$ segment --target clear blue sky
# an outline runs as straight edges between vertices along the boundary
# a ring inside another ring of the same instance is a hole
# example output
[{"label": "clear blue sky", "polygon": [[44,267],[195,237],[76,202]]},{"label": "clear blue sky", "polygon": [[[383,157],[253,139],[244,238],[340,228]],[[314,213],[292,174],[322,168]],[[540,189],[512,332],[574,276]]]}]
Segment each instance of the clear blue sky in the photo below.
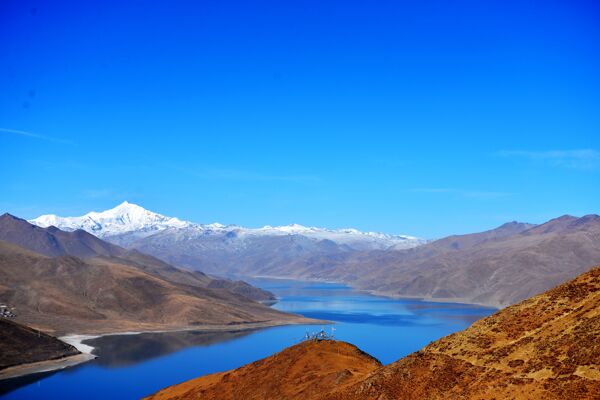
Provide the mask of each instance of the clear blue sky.
[{"label": "clear blue sky", "polygon": [[301,1],[188,1],[120,1],[82,2],[3,0],[0,6],[0,209],[29,219],[43,213],[70,215],[109,208],[126,199],[165,214],[199,222],[219,222],[255,226],[295,223],[335,228],[346,227],[431,237],[488,229],[509,220],[539,222],[566,213],[577,215],[600,212],[600,4],[596,1]]}]

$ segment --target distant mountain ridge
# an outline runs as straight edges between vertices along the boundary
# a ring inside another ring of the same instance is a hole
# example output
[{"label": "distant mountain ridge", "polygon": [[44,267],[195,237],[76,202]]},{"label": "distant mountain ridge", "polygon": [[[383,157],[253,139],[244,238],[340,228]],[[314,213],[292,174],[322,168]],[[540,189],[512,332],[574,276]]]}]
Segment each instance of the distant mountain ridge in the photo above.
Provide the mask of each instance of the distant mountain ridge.
[{"label": "distant mountain ridge", "polygon": [[[258,276],[341,282],[378,294],[395,297],[412,297],[482,304],[498,307],[504,307],[536,294],[588,270],[593,265],[600,263],[600,218],[596,214],[581,217],[565,216],[537,225],[512,221],[487,231],[463,235],[454,235],[407,249],[390,248],[358,250],[326,240],[317,241],[298,235],[265,237],[261,236],[241,239],[233,232],[226,235],[205,235],[187,230],[175,232],[168,230],[123,244],[176,264],[217,274],[239,276]],[[118,243],[119,237],[114,237],[110,239]]]},{"label": "distant mountain ridge", "polygon": [[396,248],[356,250],[327,240],[315,241],[302,236],[255,237],[250,240],[239,240],[235,235],[217,236],[194,235],[189,232],[178,234],[166,231],[129,243],[128,247],[152,254],[175,265],[182,265],[224,275],[276,277],[298,279],[341,282],[378,294],[395,297],[412,297],[482,304],[498,307],[504,307],[536,294],[588,270],[593,265],[600,263],[600,216],[589,215],[580,218],[564,216],[539,225],[515,222],[510,222],[488,231],[463,235],[454,235],[407,249]]},{"label": "distant mountain ridge", "polygon": [[169,231],[174,234],[186,233],[208,235],[218,235],[233,234],[239,238],[246,237],[265,237],[295,235],[303,236],[316,240],[330,240],[338,244],[345,245],[359,249],[382,249],[394,246],[404,248],[409,248],[424,243],[422,239],[405,235],[391,235],[375,232],[362,232],[353,228],[334,230],[312,227],[307,227],[297,224],[273,227],[268,225],[261,228],[246,228],[234,225],[226,226],[218,223],[208,224],[198,224],[163,215],[149,211],[137,205],[126,201],[112,209],[101,212],[90,212],[80,217],[61,217],[54,215],[43,215],[28,222],[43,227],[54,226],[64,230],[73,230],[82,229],[101,238],[120,237],[120,242],[147,237],[163,231]]},{"label": "distant mountain ridge", "polygon": [[327,268],[317,270],[313,268],[301,271],[301,276],[306,279],[337,279],[363,289],[390,296],[418,297],[451,301],[461,301],[503,307],[527,298],[586,271],[600,262],[600,217],[596,215],[587,215],[582,217],[562,216],[539,225],[526,224],[513,222],[488,231],[472,234],[451,236],[411,249],[399,251],[375,251],[352,254],[340,261],[329,261]]},{"label": "distant mountain ridge", "polygon": [[[332,240],[320,229],[295,226],[250,230],[234,227],[188,225],[182,228],[169,227],[145,236],[132,232],[108,236],[107,240],[129,249],[136,249],[172,264],[223,276],[240,277],[256,276],[342,282],[378,294],[395,297],[412,297],[482,304],[498,307],[504,307],[541,292],[600,263],[600,217],[593,215],[578,217],[565,215],[537,225],[513,221],[487,231],[463,235],[454,235],[433,241],[401,241],[392,245],[376,235],[344,233]],[[351,244],[348,238],[359,238]]]}]

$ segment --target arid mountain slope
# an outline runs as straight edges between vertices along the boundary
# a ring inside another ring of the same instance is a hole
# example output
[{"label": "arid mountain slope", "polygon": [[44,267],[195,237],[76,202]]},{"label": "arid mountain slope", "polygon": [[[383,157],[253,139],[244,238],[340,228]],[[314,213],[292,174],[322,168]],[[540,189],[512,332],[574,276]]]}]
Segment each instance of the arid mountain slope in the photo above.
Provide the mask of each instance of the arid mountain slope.
[{"label": "arid mountain slope", "polygon": [[79,351],[74,347],[42,332],[37,331],[6,319],[0,317],[0,370],[8,367],[25,363],[30,363],[53,359],[56,359],[79,354]]},{"label": "arid mountain slope", "polygon": [[233,371],[209,375],[168,388],[148,398],[155,400],[172,399],[226,399],[230,400],[245,399],[250,400],[279,399],[294,400],[319,398],[323,394],[335,388],[342,388],[364,379],[381,365],[378,361],[354,346],[345,342],[323,341],[307,341],[287,349],[270,357],[245,366]]},{"label": "arid mountain slope", "polygon": [[40,254],[52,257],[71,256],[86,260],[97,259],[129,265],[143,270],[148,273],[173,282],[200,287],[218,288],[231,291],[257,301],[271,301],[276,298],[270,293],[242,282],[210,277],[200,271],[192,271],[176,268],[154,257],[142,253],[136,250],[127,250],[119,246],[104,241],[82,230],[67,232],[54,227],[42,228],[9,214],[0,215],[0,239],[20,246]]},{"label": "arid mountain slope", "polygon": [[362,274],[355,273],[353,284],[360,288],[395,296],[411,296],[457,300],[501,307],[512,304],[542,292],[560,283],[573,278],[600,262],[600,217],[595,214],[579,218],[564,216],[534,227],[523,224],[507,233],[505,225],[495,230],[479,234],[449,237],[417,248],[401,252],[374,253],[360,256],[347,263],[345,271],[369,271]]},{"label": "arid mountain slope", "polygon": [[405,358],[378,371],[363,382],[327,398],[334,399],[370,399],[393,398],[416,399],[428,398],[435,399],[461,398],[470,399],[488,398],[541,399],[600,399],[600,266],[576,279],[477,322],[464,331],[446,337]]},{"label": "arid mountain slope", "polygon": [[16,245],[0,241],[0,302],[16,307],[17,319],[21,323],[55,333],[164,330],[237,324],[269,325],[301,321],[300,317],[280,312],[223,289],[213,289],[184,284],[154,275],[134,266],[115,260],[96,258],[85,260],[71,256],[49,257],[24,249]]},{"label": "arid mountain slope", "polygon": [[[300,398],[309,400],[398,399],[412,400],[431,399],[600,399],[600,267],[596,267],[574,280],[480,320],[464,331],[447,336],[396,362],[369,372],[372,367],[363,356],[358,358],[368,365],[363,371],[349,374],[339,371],[350,370],[358,361],[356,356],[340,359],[336,352],[346,350],[349,345],[341,342],[302,343],[265,359],[229,372],[207,376],[165,389],[155,395],[154,399],[181,399],[210,398],[215,400],[235,398],[236,393],[244,393],[243,398],[258,399]],[[299,373],[290,372],[291,366],[298,366]],[[346,382],[336,377],[351,376]],[[319,362],[311,363],[306,361],[314,358]]]}]

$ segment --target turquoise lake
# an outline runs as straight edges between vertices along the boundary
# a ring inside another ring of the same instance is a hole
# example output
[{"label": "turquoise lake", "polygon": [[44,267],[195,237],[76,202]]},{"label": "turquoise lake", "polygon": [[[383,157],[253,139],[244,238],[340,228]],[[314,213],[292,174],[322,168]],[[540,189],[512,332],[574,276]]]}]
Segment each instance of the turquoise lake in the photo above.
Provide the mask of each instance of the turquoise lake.
[{"label": "turquoise lake", "polygon": [[[323,328],[319,325],[277,327],[252,331],[240,331],[215,334],[199,332],[159,333],[108,336],[84,342],[95,347],[96,360],[60,371],[40,374],[0,382],[0,398],[9,399],[134,399],[148,395],[164,387],[206,374],[232,369],[270,355],[302,340],[306,332],[316,332]],[[310,317],[335,322],[335,338],[350,342],[387,364],[421,348],[434,340],[465,328],[478,319],[493,313],[494,309],[469,305],[378,297],[359,292],[341,284],[315,283],[287,280],[254,279],[251,283],[275,293],[280,300],[272,307]],[[326,332],[331,334],[331,326],[325,325]]]}]

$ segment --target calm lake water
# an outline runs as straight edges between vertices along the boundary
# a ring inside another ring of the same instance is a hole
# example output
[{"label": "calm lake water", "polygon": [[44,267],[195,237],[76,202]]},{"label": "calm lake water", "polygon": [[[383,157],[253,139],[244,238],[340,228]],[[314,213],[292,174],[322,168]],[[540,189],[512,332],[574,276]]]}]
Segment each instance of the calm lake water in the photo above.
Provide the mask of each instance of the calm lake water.
[{"label": "calm lake water", "polygon": [[[164,387],[206,374],[231,369],[270,355],[300,341],[306,332],[317,332],[322,326],[301,326],[277,327],[252,331],[243,331],[215,334],[192,332],[109,336],[84,342],[96,347],[96,353],[100,356],[96,360],[68,369],[0,382],[0,392],[2,399],[129,399],[135,399],[152,393]],[[314,318],[335,321],[335,338],[355,344],[387,365],[441,337],[464,328],[476,320],[492,313],[495,309],[450,303],[438,303],[415,300],[396,300],[364,294],[338,284],[311,283],[285,280],[251,280],[251,282],[276,294],[281,300],[272,307]],[[330,326],[325,326],[327,333],[331,331]]]}]

